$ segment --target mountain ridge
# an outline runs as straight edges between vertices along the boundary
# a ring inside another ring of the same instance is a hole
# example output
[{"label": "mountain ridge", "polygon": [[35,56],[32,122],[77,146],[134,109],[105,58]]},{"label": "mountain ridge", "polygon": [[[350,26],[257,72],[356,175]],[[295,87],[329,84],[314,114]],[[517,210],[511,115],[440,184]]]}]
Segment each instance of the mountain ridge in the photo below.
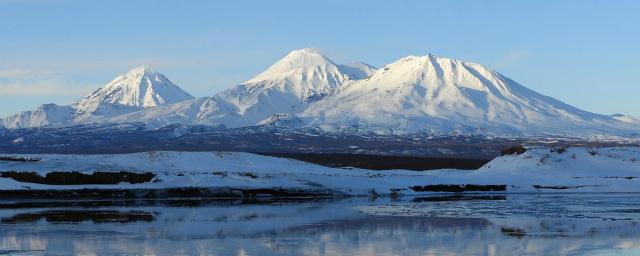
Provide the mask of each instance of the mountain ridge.
[{"label": "mountain ridge", "polygon": [[151,68],[147,66],[142,66],[133,69],[126,73],[120,75],[107,84],[81,99],[76,104],[78,109],[83,109],[84,106],[94,104],[97,102],[105,102],[142,108],[147,107],[153,107],[166,104],[174,103],[185,100],[195,98],[183,90],[161,74],[156,72]]},{"label": "mountain ridge", "polygon": [[[144,66],[119,76],[108,84],[70,106],[77,111],[69,123],[120,123],[143,122],[151,129],[172,124],[212,126],[230,128],[253,126],[277,126],[293,129],[317,129],[321,131],[342,133],[357,132],[371,132],[381,134],[406,134],[419,133],[437,135],[531,136],[548,135],[587,137],[600,136],[640,136],[640,119],[622,115],[607,116],[582,110],[548,96],[540,94],[481,64],[430,55],[404,57],[379,69],[365,63],[337,64],[318,50],[306,48],[291,52],[256,76],[210,97],[193,98],[163,76]],[[58,106],[54,104],[40,112],[34,111],[2,120],[0,122],[9,128],[20,128],[19,121],[30,120],[33,126],[64,124],[69,106]],[[175,93],[162,93],[163,97],[153,97],[155,91],[145,94],[140,92],[149,87],[172,88],[185,94],[167,101],[164,97]],[[34,114],[49,110],[50,120]],[[154,87],[154,81],[161,84]]]},{"label": "mountain ridge", "polygon": [[10,128],[20,128],[37,127],[49,125],[62,125],[79,122],[98,122],[103,118],[116,116],[141,110],[141,109],[175,103],[194,98],[165,77],[148,66],[141,66],[119,75],[110,82],[75,102],[69,105],[61,106],[52,103],[39,106],[36,110],[26,111],[0,120],[0,125]]},{"label": "mountain ridge", "polygon": [[358,66],[350,67],[349,72],[345,71],[344,66],[335,63],[316,49],[304,48],[289,53],[269,67],[263,72],[241,84],[233,86],[213,96],[149,110],[116,117],[110,120],[114,122],[125,122],[129,120],[143,120],[153,126],[166,125],[168,120],[178,120],[182,123],[188,124],[221,125],[228,128],[233,128],[257,125],[267,123],[275,115],[285,114],[292,115],[304,111],[308,105],[333,93],[345,84],[362,78],[375,67],[366,64]]},{"label": "mountain ridge", "polygon": [[[493,133],[501,135],[528,135],[550,131],[557,133],[568,127],[577,126],[591,126],[596,130],[614,130],[615,126],[608,126],[605,122],[616,122],[609,117],[592,113],[578,109],[553,98],[538,93],[523,86],[501,74],[480,64],[439,57],[429,54],[425,56],[412,56],[406,57],[384,67],[366,80],[351,86],[317,104],[312,105],[304,112],[300,114],[310,126],[319,126],[326,130],[335,131],[356,126],[401,133],[450,131],[461,130],[465,132],[476,132]],[[539,130],[531,129],[531,125],[538,126]]]}]

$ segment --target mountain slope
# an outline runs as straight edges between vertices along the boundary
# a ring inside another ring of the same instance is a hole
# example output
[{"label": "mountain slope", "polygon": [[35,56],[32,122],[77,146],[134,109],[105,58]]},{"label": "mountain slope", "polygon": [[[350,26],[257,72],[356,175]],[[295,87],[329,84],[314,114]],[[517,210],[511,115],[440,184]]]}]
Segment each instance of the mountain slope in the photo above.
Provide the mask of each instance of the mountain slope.
[{"label": "mountain slope", "polygon": [[73,118],[75,111],[71,106],[61,106],[51,103],[49,104],[44,104],[40,106],[35,110],[31,111],[25,111],[15,115],[0,119],[0,126],[3,126],[7,128],[24,128],[37,127],[49,125],[53,125],[68,122]]},{"label": "mountain slope", "polygon": [[81,116],[92,115],[107,117],[134,111],[143,108],[153,107],[180,102],[186,100],[193,99],[193,96],[186,92],[162,75],[145,66],[133,69],[126,73],[120,75],[106,85],[79,100],[73,106]]},{"label": "mountain slope", "polygon": [[245,126],[247,123],[242,116],[238,114],[239,110],[236,106],[225,101],[220,100],[215,97],[203,97],[184,101],[178,103],[151,108],[105,119],[104,122],[120,123],[135,122],[140,122],[144,123],[151,128],[155,128],[173,124],[196,125],[209,125],[214,126],[223,125],[226,127],[238,127]]},{"label": "mountain slope", "polygon": [[221,126],[232,128],[260,125],[278,126],[284,129],[307,128],[339,133],[370,132],[383,134],[478,135],[520,137],[552,135],[556,136],[597,138],[611,136],[640,137],[640,118],[618,115],[609,116],[587,112],[531,90],[495,71],[478,64],[433,56],[409,56],[379,69],[363,63],[338,65],[315,49],[299,49],[291,52],[259,75],[213,96],[194,99],[162,75],[143,67],[119,76],[110,83],[69,106],[45,105],[38,109],[0,120],[0,124],[12,128],[65,125],[81,123],[145,123],[150,128],[176,124]]},{"label": "mountain slope", "polygon": [[346,74],[353,79],[364,79],[369,77],[374,74],[377,70],[377,68],[368,64],[361,62],[352,62],[352,63],[341,65],[339,65],[340,69]]},{"label": "mountain slope", "polygon": [[106,85],[68,106],[59,106],[55,104],[46,104],[33,111],[27,111],[0,120],[0,125],[10,128],[16,128],[37,127],[51,125],[64,125],[87,122],[101,122],[103,118],[117,116],[138,111],[147,108],[180,102],[185,100],[194,99],[191,95],[184,91],[161,74],[147,67],[139,67],[120,75]]},{"label": "mountain slope", "polygon": [[627,115],[619,114],[615,114],[611,116],[611,117],[619,121],[631,124],[634,124],[640,127],[640,117],[638,116]]},{"label": "mountain slope", "polygon": [[252,125],[268,118],[275,114],[288,113],[294,114],[303,111],[309,103],[320,100],[333,92],[338,88],[351,79],[339,66],[315,49],[301,49],[293,51],[260,74],[240,85],[231,88],[215,96],[217,100],[228,102],[236,106],[239,110],[238,114],[243,116],[247,125]]},{"label": "mountain slope", "polygon": [[611,133],[626,129],[632,131],[633,127],[607,116],[587,112],[535,92],[492,70],[478,64],[428,55],[420,57],[412,56],[404,58],[389,65],[380,70],[367,79],[347,86],[339,92],[311,106],[299,116],[309,126],[316,126],[329,131],[354,130],[365,130],[383,133],[393,133],[400,134],[422,132],[434,134],[461,134],[526,135],[538,135],[549,133],[557,135],[594,134]]},{"label": "mountain slope", "polygon": [[375,68],[369,65],[362,63],[351,65],[338,65],[317,50],[305,48],[291,52],[260,74],[242,84],[234,86],[222,92],[211,97],[193,100],[116,117],[109,120],[115,122],[142,121],[155,127],[175,122],[186,124],[224,125],[229,128],[257,125],[284,114],[291,115],[305,110],[310,103],[318,101],[331,94],[346,83],[367,77]]}]

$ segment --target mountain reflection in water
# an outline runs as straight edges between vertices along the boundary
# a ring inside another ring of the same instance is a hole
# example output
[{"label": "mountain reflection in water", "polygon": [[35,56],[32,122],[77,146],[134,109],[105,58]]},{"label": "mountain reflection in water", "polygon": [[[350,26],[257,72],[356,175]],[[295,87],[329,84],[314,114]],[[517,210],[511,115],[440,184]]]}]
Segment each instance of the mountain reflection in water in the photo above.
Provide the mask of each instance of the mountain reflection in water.
[{"label": "mountain reflection in water", "polygon": [[594,195],[519,195],[497,196],[448,196],[392,199],[384,198],[375,200],[363,198],[336,200],[276,201],[162,200],[45,202],[41,201],[19,202],[0,202],[0,254],[126,254],[165,255],[188,254],[219,255],[399,255],[431,254],[446,255],[531,255],[636,254],[640,252],[640,197],[633,194]]}]

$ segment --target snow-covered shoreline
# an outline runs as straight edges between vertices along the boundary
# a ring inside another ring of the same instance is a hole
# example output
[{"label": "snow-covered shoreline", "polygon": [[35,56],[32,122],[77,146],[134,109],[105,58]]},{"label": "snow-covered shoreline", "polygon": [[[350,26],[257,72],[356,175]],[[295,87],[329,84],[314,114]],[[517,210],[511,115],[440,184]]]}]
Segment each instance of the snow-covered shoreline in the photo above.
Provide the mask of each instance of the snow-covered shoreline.
[{"label": "snow-covered shoreline", "polygon": [[[20,158],[39,159],[39,161],[0,161],[0,173],[13,172],[24,173],[28,172],[43,176],[52,172],[78,172],[91,175],[96,172],[112,172],[153,173],[155,177],[147,182],[137,183],[66,185],[52,185],[17,181],[9,177],[0,178],[0,191],[22,191],[122,190],[145,191],[176,189],[203,189],[229,195],[246,196],[266,195],[277,196],[273,191],[296,192],[291,195],[303,195],[306,191],[310,195],[363,196],[389,196],[416,195],[453,192],[472,193],[584,193],[613,192],[640,193],[640,147],[596,148],[531,147],[523,154],[498,157],[476,171],[448,169],[422,172],[403,170],[377,171],[353,168],[331,168],[289,159],[234,152],[150,152],[130,154],[98,155],[67,155],[47,154],[11,155]],[[254,191],[248,194],[242,192]]]}]

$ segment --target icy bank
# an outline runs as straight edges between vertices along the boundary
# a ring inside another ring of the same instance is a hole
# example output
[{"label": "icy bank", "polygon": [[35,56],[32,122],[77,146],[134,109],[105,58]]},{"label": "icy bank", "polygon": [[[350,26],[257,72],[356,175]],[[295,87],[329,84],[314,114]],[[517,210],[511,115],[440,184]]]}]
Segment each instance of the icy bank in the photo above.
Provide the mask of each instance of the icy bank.
[{"label": "icy bank", "polygon": [[[353,168],[330,168],[294,160],[243,153],[215,152],[151,152],[131,154],[101,155],[61,155],[49,154],[0,156],[0,188],[5,196],[17,191],[27,193],[41,191],[82,191],[99,194],[101,190],[143,191],[125,196],[139,197],[172,196],[166,193],[148,193],[152,191],[178,189],[185,196],[287,196],[321,195],[330,196],[385,196],[414,195],[438,193],[569,193],[592,192],[640,192],[640,148],[530,148],[523,154],[498,157],[476,171],[460,170],[413,171],[401,170],[377,171]],[[103,177],[105,172],[119,172],[123,182],[101,182],[97,177]],[[66,180],[65,173],[88,180],[88,184],[59,185]],[[153,178],[139,180],[131,175],[153,174]],[[55,173],[57,186],[48,182]],[[139,181],[129,183],[129,179]]]}]

